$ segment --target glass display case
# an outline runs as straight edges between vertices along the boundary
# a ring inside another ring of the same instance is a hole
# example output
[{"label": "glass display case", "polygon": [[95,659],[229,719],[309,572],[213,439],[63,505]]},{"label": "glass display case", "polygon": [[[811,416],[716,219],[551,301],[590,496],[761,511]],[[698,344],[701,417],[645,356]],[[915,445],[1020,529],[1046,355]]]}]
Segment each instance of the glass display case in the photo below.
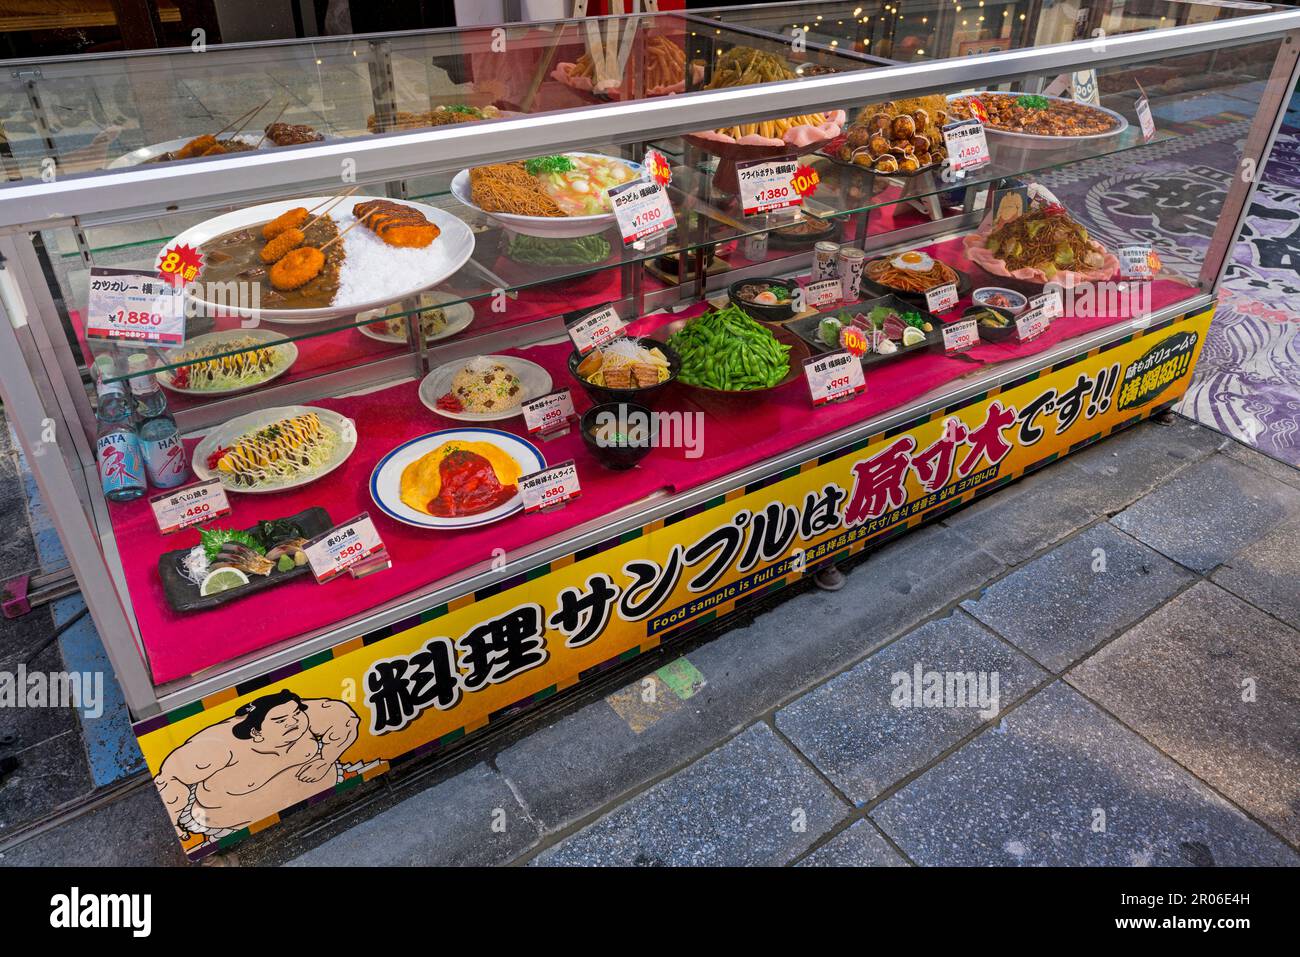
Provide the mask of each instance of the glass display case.
[{"label": "glass display case", "polygon": [[[1296,76],[1298,12],[1256,3],[899,0],[889,3],[816,2],[10,63],[1,94],[0,359],[5,403],[122,685],[144,754],[188,854],[200,858],[300,806],[520,712],[815,571],[961,506],[1048,461],[1169,406],[1186,388],[1212,315],[1218,285]],[[227,785],[196,767],[195,750],[266,734],[311,736],[310,773],[274,775],[231,802],[203,802]]]}]

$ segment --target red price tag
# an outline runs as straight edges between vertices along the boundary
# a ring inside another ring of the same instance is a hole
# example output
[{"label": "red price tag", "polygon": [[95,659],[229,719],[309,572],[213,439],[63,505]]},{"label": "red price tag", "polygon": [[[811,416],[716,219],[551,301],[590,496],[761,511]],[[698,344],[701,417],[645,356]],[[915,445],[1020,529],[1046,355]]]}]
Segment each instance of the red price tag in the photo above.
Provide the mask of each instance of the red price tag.
[{"label": "red price tag", "polygon": [[363,513],[353,519],[336,527],[307,543],[304,548],[309,564],[318,583],[324,583],[380,554],[385,552],[385,547],[368,513]]}]

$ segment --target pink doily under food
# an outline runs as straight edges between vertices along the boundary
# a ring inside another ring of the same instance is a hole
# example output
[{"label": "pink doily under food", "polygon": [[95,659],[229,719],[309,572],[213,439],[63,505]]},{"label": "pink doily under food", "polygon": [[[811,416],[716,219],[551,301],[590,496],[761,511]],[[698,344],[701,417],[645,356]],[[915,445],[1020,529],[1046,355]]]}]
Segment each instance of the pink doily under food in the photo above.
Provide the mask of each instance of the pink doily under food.
[{"label": "pink doily under food", "polygon": [[[569,62],[562,62],[551,72],[551,77],[566,86],[584,93],[596,93],[594,85],[589,77],[572,75],[577,64]],[[686,87],[685,79],[674,84],[652,87],[644,92],[644,97],[652,97],[684,92]],[[622,99],[621,88],[617,86],[597,91],[614,99]],[[704,69],[697,65],[694,69],[697,80],[702,79]]]},{"label": "pink doily under food", "polygon": [[[1008,270],[1003,260],[996,258],[984,245],[987,233],[981,230],[963,237],[966,257],[990,274],[1001,277],[1013,278],[1036,284],[1047,284],[1049,277],[1039,269],[1026,267],[1012,271]],[[1094,282],[1108,280],[1116,271],[1119,265],[1117,257],[1091,239],[1090,244],[1105,257],[1102,266],[1087,270],[1060,270],[1049,280],[1065,288],[1070,288],[1082,282]]]},{"label": "pink doily under food", "polygon": [[793,127],[786,131],[780,139],[752,134],[747,134],[738,140],[732,136],[711,130],[691,134],[694,138],[722,143],[746,146],[778,146],[786,145],[803,149],[815,143],[819,144],[839,136],[847,115],[841,110],[827,112],[825,122],[815,125],[807,124]]}]

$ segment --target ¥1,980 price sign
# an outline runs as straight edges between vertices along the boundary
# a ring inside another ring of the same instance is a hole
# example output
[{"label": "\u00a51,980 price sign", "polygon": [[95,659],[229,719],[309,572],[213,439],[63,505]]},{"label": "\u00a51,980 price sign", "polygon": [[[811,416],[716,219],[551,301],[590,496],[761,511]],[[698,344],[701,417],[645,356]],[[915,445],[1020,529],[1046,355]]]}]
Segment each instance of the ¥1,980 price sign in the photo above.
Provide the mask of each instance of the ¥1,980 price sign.
[{"label": "\u00a51,980 price sign", "polygon": [[311,569],[318,583],[324,583],[384,550],[384,545],[368,513],[363,513],[347,522],[339,525],[309,542],[304,548]]},{"label": "\u00a51,980 price sign", "polygon": [[229,514],[232,510],[220,480],[214,478],[209,480],[157,495],[149,500],[153,513],[161,534],[168,535],[194,525],[216,519]]},{"label": "\u00a51,980 price sign", "polygon": [[92,266],[90,270],[86,334],[88,338],[129,340],[159,345],[179,345],[185,342],[185,314],[182,290],[154,276],[127,269]]},{"label": "\u00a51,980 price sign", "polygon": [[607,193],[611,200],[625,246],[665,233],[676,227],[675,215],[667,193],[663,187],[653,181],[636,180],[610,188]]},{"label": "\u00a51,980 price sign", "polygon": [[574,460],[570,460],[520,477],[516,484],[523,501],[525,513],[548,511],[562,506],[581,495],[581,491]]},{"label": "\u00a51,980 price sign", "polygon": [[942,130],[948,155],[949,168],[955,173],[983,166],[990,162],[990,156],[984,126],[978,119],[973,118],[948,124]]},{"label": "\u00a51,980 price sign", "polygon": [[774,160],[756,160],[736,165],[743,215],[748,216],[762,214],[789,208],[798,207],[802,204],[802,197],[795,187],[794,178],[798,165],[797,158],[788,157]]},{"label": "\u00a51,980 price sign", "polygon": [[594,349],[624,334],[625,327],[612,304],[587,314],[568,327],[567,332],[579,354],[585,356]]},{"label": "\u00a51,980 price sign", "polygon": [[804,369],[814,407],[852,398],[864,392],[866,387],[862,364],[859,358],[844,349],[805,360]]}]

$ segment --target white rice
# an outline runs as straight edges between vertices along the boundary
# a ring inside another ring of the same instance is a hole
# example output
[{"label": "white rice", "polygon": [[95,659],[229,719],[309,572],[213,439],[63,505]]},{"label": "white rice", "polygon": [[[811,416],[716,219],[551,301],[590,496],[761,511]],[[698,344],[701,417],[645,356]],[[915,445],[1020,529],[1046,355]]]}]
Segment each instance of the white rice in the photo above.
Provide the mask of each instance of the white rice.
[{"label": "white rice", "polygon": [[[447,263],[447,252],[438,245],[448,241],[442,234],[425,248],[401,248],[388,245],[365,225],[359,225],[345,235],[342,241],[346,255],[339,274],[339,286],[331,305],[350,306],[392,298],[393,294],[420,284],[420,277],[435,273]],[[350,212],[343,214],[332,214],[340,232],[352,225],[354,218]]]}]

